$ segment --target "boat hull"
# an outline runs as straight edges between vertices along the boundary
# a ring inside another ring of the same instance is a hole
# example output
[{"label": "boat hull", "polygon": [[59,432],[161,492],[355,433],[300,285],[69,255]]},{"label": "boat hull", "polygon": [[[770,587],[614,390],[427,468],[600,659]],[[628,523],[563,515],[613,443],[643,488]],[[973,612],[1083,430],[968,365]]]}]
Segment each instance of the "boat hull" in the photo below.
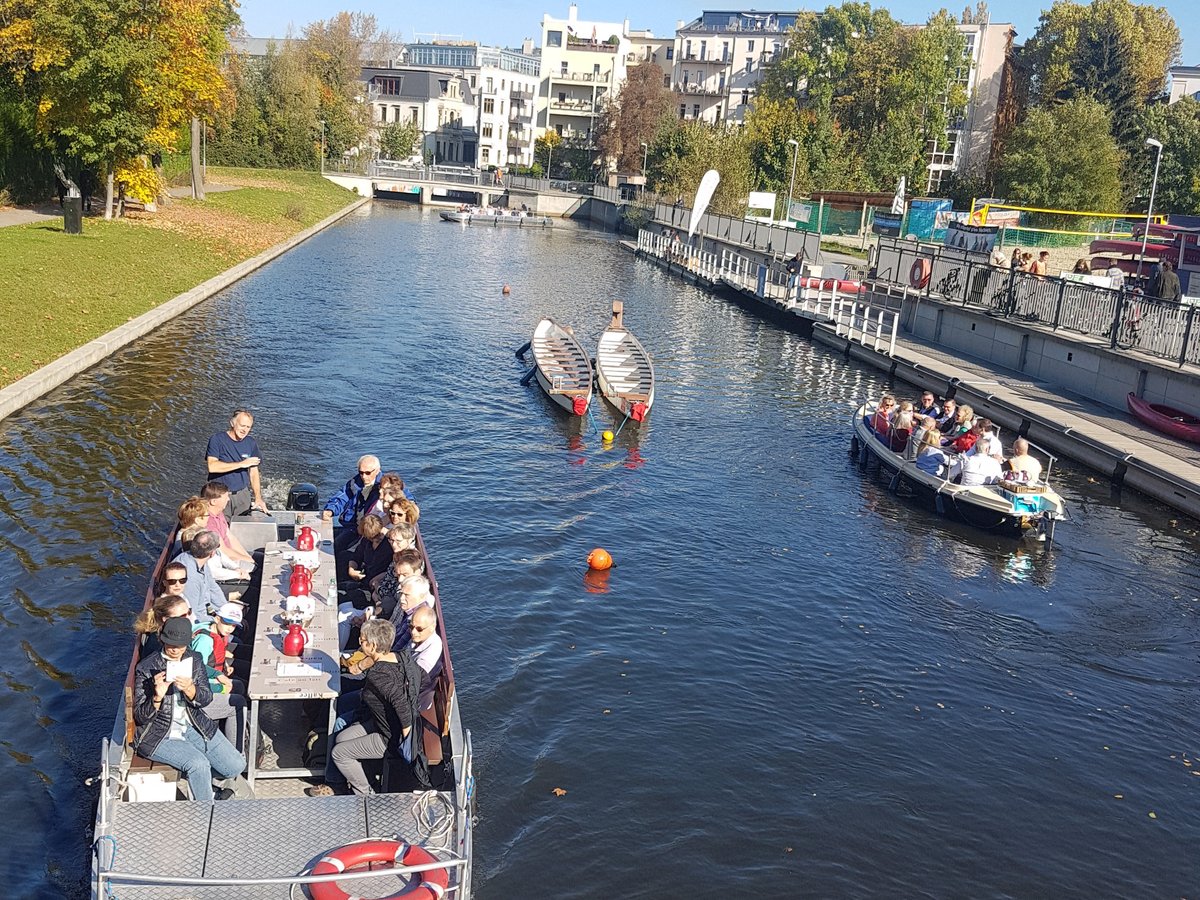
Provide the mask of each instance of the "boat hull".
[{"label": "boat hull", "polygon": [[553,402],[572,415],[586,415],[592,398],[593,390],[593,372],[587,355],[574,337],[567,329],[550,318],[539,320],[530,343],[535,365],[535,377],[540,387]]},{"label": "boat hull", "polygon": [[441,220],[462,224],[481,226],[533,228],[548,228],[553,227],[553,220],[548,217],[531,215],[524,213],[502,213],[498,214],[455,210],[446,210],[439,213]]},{"label": "boat hull", "polygon": [[1200,419],[1188,413],[1165,405],[1150,403],[1130,392],[1127,396],[1127,405],[1130,412],[1143,423],[1160,432],[1184,441],[1200,443]]},{"label": "boat hull", "polygon": [[640,422],[649,414],[655,400],[655,376],[651,358],[639,341],[623,327],[617,328],[610,327],[601,336],[598,346],[596,361],[597,380],[602,396],[623,415]]}]

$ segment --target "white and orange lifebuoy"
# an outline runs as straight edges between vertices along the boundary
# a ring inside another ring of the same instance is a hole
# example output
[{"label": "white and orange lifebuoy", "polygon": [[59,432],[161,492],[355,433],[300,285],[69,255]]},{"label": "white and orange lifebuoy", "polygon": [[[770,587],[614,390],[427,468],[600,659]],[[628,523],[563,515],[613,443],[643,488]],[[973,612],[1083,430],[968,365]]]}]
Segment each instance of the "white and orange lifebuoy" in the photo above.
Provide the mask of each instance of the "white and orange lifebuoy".
[{"label": "white and orange lifebuoy", "polygon": [[[327,854],[312,869],[312,875],[327,875],[340,873],[371,863],[393,862],[402,866],[412,866],[438,862],[437,858],[422,847],[392,840],[374,840],[349,844]],[[446,893],[449,881],[447,868],[425,870],[418,874],[422,880],[413,890],[405,890],[380,900],[442,900]],[[313,900],[351,900],[352,896],[340,888],[335,881],[310,884],[309,889]]]},{"label": "white and orange lifebuoy", "polygon": [[928,258],[922,257],[915,260],[910,268],[909,277],[910,284],[913,288],[922,289],[928,285],[931,275],[931,263]]}]

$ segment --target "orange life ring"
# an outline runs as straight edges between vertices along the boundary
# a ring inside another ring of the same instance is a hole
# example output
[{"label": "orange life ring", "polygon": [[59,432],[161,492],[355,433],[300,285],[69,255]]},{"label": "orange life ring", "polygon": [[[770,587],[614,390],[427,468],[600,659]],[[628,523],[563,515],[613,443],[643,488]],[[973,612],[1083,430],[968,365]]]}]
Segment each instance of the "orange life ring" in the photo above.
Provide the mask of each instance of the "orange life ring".
[{"label": "orange life ring", "polygon": [[[422,847],[392,840],[376,840],[349,844],[327,854],[312,869],[312,875],[326,875],[340,873],[370,863],[394,862],[405,867],[437,862],[437,858]],[[429,869],[419,874],[422,880],[416,889],[402,891],[380,900],[394,900],[401,897],[405,900],[442,900],[447,890],[449,879],[447,869]],[[351,900],[351,895],[341,889],[335,881],[312,884],[308,886],[313,900]]]},{"label": "orange life ring", "polygon": [[910,268],[909,277],[910,285],[915,288],[922,289],[926,287],[930,279],[931,273],[931,264],[929,259],[923,257],[915,260]]}]

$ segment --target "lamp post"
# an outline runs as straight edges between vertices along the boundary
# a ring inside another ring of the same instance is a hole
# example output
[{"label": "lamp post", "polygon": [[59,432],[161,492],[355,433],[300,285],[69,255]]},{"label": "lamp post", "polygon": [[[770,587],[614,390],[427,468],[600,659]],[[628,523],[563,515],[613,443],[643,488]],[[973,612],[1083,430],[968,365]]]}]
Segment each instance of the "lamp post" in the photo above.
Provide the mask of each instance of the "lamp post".
[{"label": "lamp post", "polygon": [[1155,197],[1157,181],[1163,146],[1162,142],[1153,138],[1147,138],[1144,146],[1154,148],[1156,152],[1156,160],[1147,214],[1146,223],[1137,270],[1137,276],[1140,280],[1142,270],[1142,266],[1145,256],[1152,215],[1153,205]]},{"label": "lamp post", "polygon": [[325,138],[326,120],[320,120],[321,128],[321,147],[320,170],[321,174],[324,174],[324,166],[326,151]]},{"label": "lamp post", "polygon": [[798,142],[794,139],[788,139],[787,144],[793,146],[793,162],[790,181],[787,206],[785,212],[785,217],[790,220],[790,209],[792,201],[796,171],[798,154]]},{"label": "lamp post", "polygon": [[641,142],[640,146],[643,148],[643,161],[642,174],[643,178],[642,193],[644,195],[646,184],[648,153],[648,142]]},{"label": "lamp post", "polygon": [[552,180],[552,168],[551,168],[553,148],[553,144],[548,142],[547,146],[548,152],[548,158],[546,176],[548,180]]}]

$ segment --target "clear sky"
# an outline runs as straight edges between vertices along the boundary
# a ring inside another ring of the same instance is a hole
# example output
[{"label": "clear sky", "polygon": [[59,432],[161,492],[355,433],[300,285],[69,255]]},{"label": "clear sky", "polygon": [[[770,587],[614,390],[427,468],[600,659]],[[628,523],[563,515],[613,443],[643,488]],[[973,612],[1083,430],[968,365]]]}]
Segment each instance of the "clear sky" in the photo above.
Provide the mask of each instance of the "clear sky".
[{"label": "clear sky", "polygon": [[[240,11],[247,31],[254,37],[283,37],[291,24],[298,34],[308,22],[329,18],[343,10],[375,15],[380,27],[398,34],[404,41],[412,41],[414,32],[443,34],[486,43],[517,47],[524,36],[540,41],[540,24],[544,12],[565,19],[569,3],[565,0],[550,4],[543,0],[464,0],[447,7],[428,2],[403,5],[379,0],[297,0],[282,4],[276,0],[241,0]],[[745,5],[713,3],[707,6],[679,0],[655,0],[649,4],[620,0],[580,0],[579,19],[618,22],[628,18],[633,29],[650,28],[657,36],[673,34],[677,21],[695,19],[704,8],[778,10],[792,7],[760,0]],[[1183,64],[1200,66],[1200,7],[1195,0],[1159,0],[1174,17],[1184,39]],[[1041,10],[1053,0],[995,0],[991,4],[993,21],[1011,20],[1018,30],[1018,42],[1034,33]],[[883,4],[899,21],[921,22],[940,6],[933,0],[894,0]],[[955,0],[947,6],[956,16],[967,4],[966,0]],[[823,10],[827,3],[804,7]]]}]

